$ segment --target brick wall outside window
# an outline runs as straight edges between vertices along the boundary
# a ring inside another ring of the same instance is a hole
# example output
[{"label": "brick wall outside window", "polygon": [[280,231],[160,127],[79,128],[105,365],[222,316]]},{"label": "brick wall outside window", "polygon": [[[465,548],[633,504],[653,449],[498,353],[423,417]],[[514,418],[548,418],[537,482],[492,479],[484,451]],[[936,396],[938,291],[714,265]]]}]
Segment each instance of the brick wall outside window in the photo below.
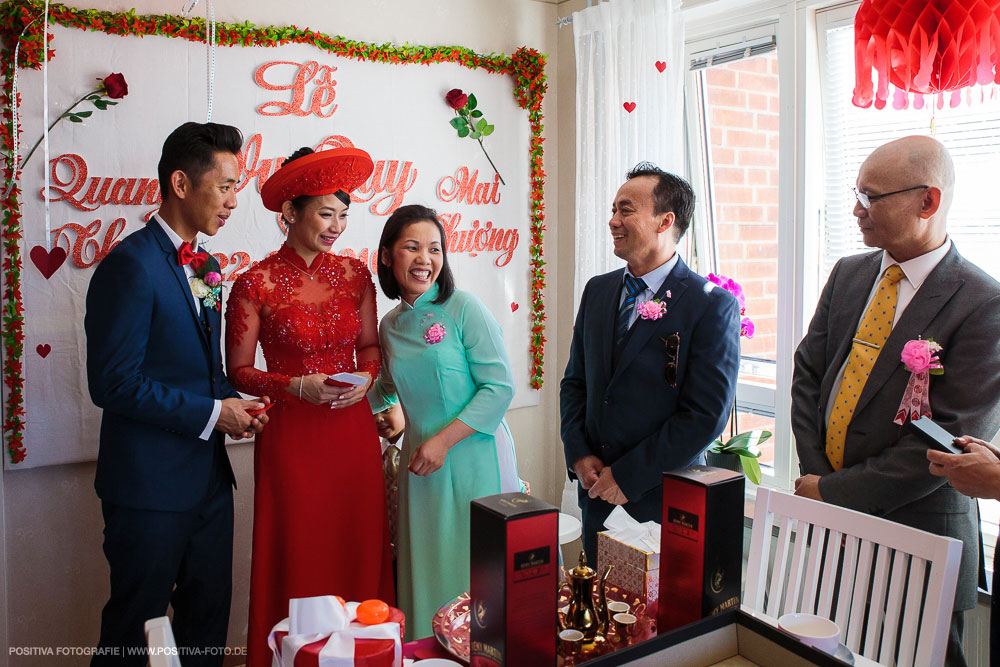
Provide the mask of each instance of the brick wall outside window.
[{"label": "brick wall outside window", "polygon": [[[746,313],[754,322],[757,331],[752,339],[741,338],[741,351],[744,356],[775,360],[777,344],[779,84],[776,52],[708,69],[704,73],[707,102],[706,114],[713,195],[713,212],[716,229],[718,272],[739,282],[743,287],[746,299]],[[738,425],[740,432],[758,427],[773,430],[774,419],[741,414]],[[773,445],[765,445],[761,463],[773,462]],[[760,379],[771,384],[773,380],[744,377],[740,379]],[[729,435],[728,426],[723,439]]]}]

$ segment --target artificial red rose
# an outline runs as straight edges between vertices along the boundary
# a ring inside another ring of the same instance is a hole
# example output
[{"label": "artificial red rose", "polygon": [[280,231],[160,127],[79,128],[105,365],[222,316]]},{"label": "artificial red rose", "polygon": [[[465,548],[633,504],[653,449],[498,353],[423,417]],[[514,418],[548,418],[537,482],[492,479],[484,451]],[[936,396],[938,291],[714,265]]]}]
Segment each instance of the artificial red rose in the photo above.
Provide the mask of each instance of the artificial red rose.
[{"label": "artificial red rose", "polygon": [[128,94],[128,86],[124,76],[120,73],[113,73],[102,80],[107,96],[112,99],[120,99],[124,97]]},{"label": "artificial red rose", "polygon": [[463,93],[460,89],[452,89],[446,94],[445,99],[451,108],[456,110],[460,109],[466,105],[469,97]]}]

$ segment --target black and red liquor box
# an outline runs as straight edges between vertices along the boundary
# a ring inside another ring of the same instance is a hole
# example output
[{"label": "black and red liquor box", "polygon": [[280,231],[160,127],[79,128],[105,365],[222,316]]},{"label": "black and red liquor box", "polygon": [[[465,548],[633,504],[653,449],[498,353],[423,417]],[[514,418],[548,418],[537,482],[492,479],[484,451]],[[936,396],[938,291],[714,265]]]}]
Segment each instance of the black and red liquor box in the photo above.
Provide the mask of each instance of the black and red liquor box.
[{"label": "black and red liquor box", "polygon": [[484,497],[471,501],[471,550],[470,587],[471,667],[518,666],[527,665],[554,666],[556,661],[557,623],[558,531],[558,508],[536,498],[517,492]]},{"label": "black and red liquor box", "polygon": [[699,466],[663,473],[663,509],[661,529],[660,596],[671,603],[659,605],[657,631],[663,633],[725,610],[739,607],[742,570],[744,489],[744,477],[742,473],[706,466]]}]

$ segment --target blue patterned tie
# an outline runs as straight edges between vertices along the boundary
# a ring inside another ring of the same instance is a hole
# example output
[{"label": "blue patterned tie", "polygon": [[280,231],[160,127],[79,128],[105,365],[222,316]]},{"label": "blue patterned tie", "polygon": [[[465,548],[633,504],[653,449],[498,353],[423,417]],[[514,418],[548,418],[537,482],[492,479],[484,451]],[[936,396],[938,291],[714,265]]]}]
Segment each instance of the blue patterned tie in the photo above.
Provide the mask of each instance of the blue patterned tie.
[{"label": "blue patterned tie", "polygon": [[624,276],[624,286],[627,294],[619,309],[616,321],[616,344],[620,342],[627,332],[629,327],[629,322],[635,306],[636,298],[648,287],[642,279],[634,277],[627,273]]}]

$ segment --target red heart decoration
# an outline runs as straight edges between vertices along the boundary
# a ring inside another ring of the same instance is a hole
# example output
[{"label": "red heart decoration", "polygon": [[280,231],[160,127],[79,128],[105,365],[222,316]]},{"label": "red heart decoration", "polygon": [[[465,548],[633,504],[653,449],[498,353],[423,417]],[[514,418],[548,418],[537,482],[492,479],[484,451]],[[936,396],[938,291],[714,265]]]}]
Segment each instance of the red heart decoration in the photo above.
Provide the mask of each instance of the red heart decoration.
[{"label": "red heart decoration", "polygon": [[666,63],[663,61],[656,61],[655,64],[656,69],[661,73],[666,69]]},{"label": "red heart decoration", "polygon": [[515,302],[511,302],[510,306],[512,312],[516,312],[519,308],[519,304]]},{"label": "red heart decoration", "polygon": [[45,278],[49,279],[67,258],[68,254],[66,250],[60,247],[54,247],[51,251],[47,251],[43,246],[39,245],[32,248],[29,255],[32,261]]},{"label": "red heart decoration", "polygon": [[636,107],[636,103],[632,102],[627,102],[623,104],[623,108],[629,113],[631,113]]},{"label": "red heart decoration", "polygon": [[36,348],[37,353],[43,358],[47,357],[51,350],[51,346],[48,344],[39,344]]}]

